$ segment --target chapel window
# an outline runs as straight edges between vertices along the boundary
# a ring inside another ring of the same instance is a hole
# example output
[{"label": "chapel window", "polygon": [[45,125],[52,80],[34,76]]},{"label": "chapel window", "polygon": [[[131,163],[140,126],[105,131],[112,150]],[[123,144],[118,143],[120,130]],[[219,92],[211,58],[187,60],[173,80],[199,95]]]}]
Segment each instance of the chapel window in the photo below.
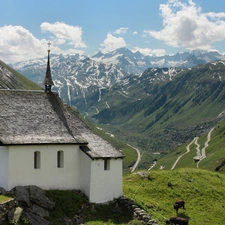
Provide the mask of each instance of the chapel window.
[{"label": "chapel window", "polygon": [[41,151],[35,151],[34,154],[34,169],[40,169],[40,163],[41,165],[40,159],[41,161],[40,152]]},{"label": "chapel window", "polygon": [[104,159],[104,170],[110,170],[110,159]]},{"label": "chapel window", "polygon": [[57,152],[57,168],[63,168],[64,166],[64,152],[61,150]]}]

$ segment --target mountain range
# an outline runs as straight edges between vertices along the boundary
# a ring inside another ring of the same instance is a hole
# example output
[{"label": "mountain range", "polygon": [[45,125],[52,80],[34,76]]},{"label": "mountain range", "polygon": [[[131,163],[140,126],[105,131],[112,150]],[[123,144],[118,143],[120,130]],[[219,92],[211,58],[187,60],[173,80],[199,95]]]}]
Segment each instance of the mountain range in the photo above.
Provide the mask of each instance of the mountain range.
[{"label": "mountain range", "polygon": [[[128,49],[122,48],[110,53],[104,54],[100,52],[90,58],[85,56],[75,55],[67,55],[67,56],[51,54],[51,63],[52,75],[55,85],[53,89],[58,92],[63,101],[74,107],[89,120],[97,125],[106,132],[113,135],[126,143],[130,143],[146,151],[158,151],[162,153],[172,149],[184,142],[204,132],[223,118],[225,105],[224,98],[224,63],[221,59],[225,57],[217,52],[210,52],[194,51],[190,53],[179,53],[175,55],[162,57],[144,56],[139,52],[134,53]],[[20,62],[13,65],[15,69],[36,83],[41,84],[44,78],[46,68],[47,58],[41,59],[34,59],[24,62]]]},{"label": "mountain range", "polygon": [[[54,90],[58,92],[60,96],[65,102],[83,112],[88,106],[88,101],[92,101],[94,95],[97,102],[101,96],[102,91],[109,89],[124,78],[131,74],[140,76],[146,69],[155,67],[162,68],[173,68],[177,67],[182,68],[191,68],[197,65],[215,61],[216,60],[225,59],[225,56],[215,52],[194,51],[190,52],[178,53],[174,55],[167,55],[159,57],[153,56],[146,56],[138,52],[133,53],[131,50],[124,48],[120,48],[112,52],[105,54],[99,52],[90,58],[82,55],[61,55],[51,54],[51,64],[52,74],[55,85]],[[12,67],[19,72],[38,84],[41,85],[44,78],[46,67],[47,57],[43,58],[33,59],[26,61],[15,63]]]},{"label": "mountain range", "polygon": [[199,64],[203,64],[221,59],[225,59],[225,56],[217,52],[211,52],[196,50],[189,52],[178,53],[174,55],[166,55],[162,56],[146,55],[141,54],[140,51],[134,52],[126,48],[119,48],[114,51],[104,54],[101,51],[91,57],[93,60],[106,63],[111,63],[117,66],[130,73],[143,73],[146,69],[154,67],[177,67],[190,68]]}]

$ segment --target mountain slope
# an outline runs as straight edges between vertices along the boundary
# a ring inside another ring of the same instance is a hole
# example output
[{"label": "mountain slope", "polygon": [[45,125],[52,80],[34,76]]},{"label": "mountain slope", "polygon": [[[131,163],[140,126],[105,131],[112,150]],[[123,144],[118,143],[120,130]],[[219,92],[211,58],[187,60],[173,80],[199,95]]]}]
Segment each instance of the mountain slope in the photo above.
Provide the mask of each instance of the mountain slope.
[{"label": "mountain slope", "polygon": [[[211,133],[210,142],[209,140],[208,147],[204,148],[206,144],[208,132],[200,136],[193,142],[192,140],[182,145],[173,151],[169,154],[165,155],[162,157],[158,156],[158,160],[154,168],[155,170],[159,169],[163,167],[164,170],[170,170],[178,157],[180,157],[183,153],[187,152],[187,146],[189,146],[190,150],[187,154],[183,155],[179,160],[175,168],[174,169],[187,167],[192,168],[196,168],[205,169],[213,171],[218,171],[224,173],[225,169],[225,150],[224,146],[225,124],[225,120],[222,121],[215,125],[213,130]],[[200,158],[200,161],[193,159],[202,152],[203,148],[205,149],[205,154],[206,157]]]},{"label": "mountain slope", "polygon": [[[159,74],[159,69],[155,70],[148,70],[141,76],[150,78],[141,80],[141,77],[137,78],[138,87],[143,86],[136,93],[128,92],[136,89],[136,82],[132,85],[129,81],[127,86],[122,85],[118,88],[118,84],[112,88],[108,94],[102,97],[102,102],[107,102],[109,106],[104,109],[100,110],[98,114],[92,116],[94,122],[100,125],[109,132],[119,137],[125,142],[129,142],[147,151],[158,151],[163,152],[189,140],[205,132],[219,121],[225,108],[225,96],[224,92],[225,78],[225,66],[223,61],[217,62],[195,67],[191,70],[187,69],[181,71],[170,81],[171,76],[169,77],[167,72],[167,79],[163,76],[165,72],[161,70]],[[99,110],[102,106],[95,105]],[[112,105],[113,99],[118,99]],[[151,79],[152,77],[158,79]],[[120,102],[118,100],[120,95]]]},{"label": "mountain slope", "polygon": [[26,89],[41,90],[41,87],[32,81],[27,78],[23,76],[7,65],[4,62],[0,61],[0,88],[3,89]]}]

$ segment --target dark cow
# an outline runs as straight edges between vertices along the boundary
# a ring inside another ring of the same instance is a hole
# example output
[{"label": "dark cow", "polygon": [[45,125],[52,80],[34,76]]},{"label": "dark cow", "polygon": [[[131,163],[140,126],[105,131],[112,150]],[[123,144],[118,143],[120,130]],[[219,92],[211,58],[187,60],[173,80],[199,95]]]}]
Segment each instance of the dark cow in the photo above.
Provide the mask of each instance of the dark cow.
[{"label": "dark cow", "polygon": [[175,202],[173,206],[174,206],[174,210],[175,208],[177,215],[178,213],[178,209],[181,208],[185,209],[185,202],[183,200],[179,200]]},{"label": "dark cow", "polygon": [[188,225],[188,220],[184,218],[178,217],[171,217],[170,219],[166,221],[166,224],[169,225]]}]

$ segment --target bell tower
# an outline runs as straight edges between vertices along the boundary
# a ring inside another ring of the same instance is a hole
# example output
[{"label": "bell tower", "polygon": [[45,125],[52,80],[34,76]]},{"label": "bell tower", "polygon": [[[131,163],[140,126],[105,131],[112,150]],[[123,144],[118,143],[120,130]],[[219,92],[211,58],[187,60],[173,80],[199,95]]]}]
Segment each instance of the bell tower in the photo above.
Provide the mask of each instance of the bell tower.
[{"label": "bell tower", "polygon": [[51,75],[50,62],[50,46],[51,44],[49,40],[48,44],[48,48],[47,53],[48,51],[48,57],[47,66],[45,78],[43,82],[43,83],[45,86],[45,92],[49,93],[50,91],[51,93],[51,86],[55,84],[53,83]]}]

